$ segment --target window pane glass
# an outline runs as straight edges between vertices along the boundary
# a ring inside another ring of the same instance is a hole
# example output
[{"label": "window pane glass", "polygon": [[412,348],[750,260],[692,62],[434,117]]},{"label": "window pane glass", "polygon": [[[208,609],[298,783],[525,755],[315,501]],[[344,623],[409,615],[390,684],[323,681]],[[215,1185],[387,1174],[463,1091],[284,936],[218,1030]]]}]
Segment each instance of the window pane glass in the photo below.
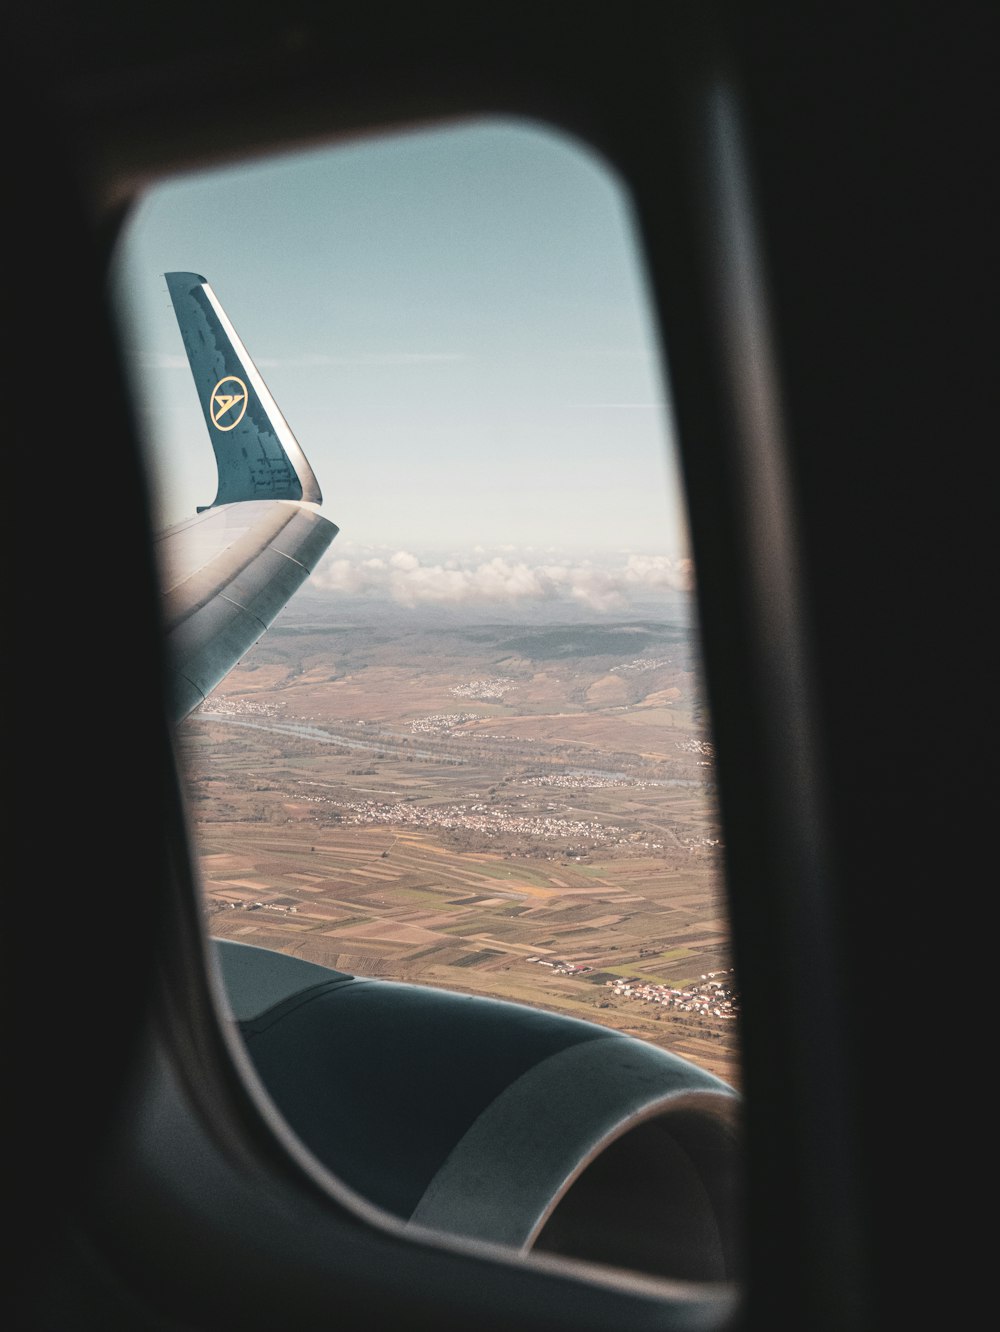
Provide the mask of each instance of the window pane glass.
[{"label": "window pane glass", "polygon": [[205,174],[159,186],[137,212],[122,243],[115,276],[162,527],[186,519],[216,496],[216,468],[163,273],[193,270],[206,276],[312,465],[340,535],[268,631],[178,729],[210,934],[358,975],[510,1000],[626,1032],[739,1086],[737,1001],[723,891],[721,840],[671,412],[627,199],[612,173],[592,152],[548,128],[492,121],[428,131]]}]

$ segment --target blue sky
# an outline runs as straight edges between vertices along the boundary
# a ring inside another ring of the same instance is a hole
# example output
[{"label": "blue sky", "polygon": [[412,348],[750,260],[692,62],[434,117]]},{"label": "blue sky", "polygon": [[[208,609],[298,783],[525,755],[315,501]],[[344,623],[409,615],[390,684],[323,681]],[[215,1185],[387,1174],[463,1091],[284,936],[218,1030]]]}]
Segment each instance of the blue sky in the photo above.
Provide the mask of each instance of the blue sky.
[{"label": "blue sky", "polygon": [[[669,406],[627,201],[613,175],[594,153],[556,131],[518,122],[485,122],[418,131],[176,179],[148,195],[127,226],[117,257],[116,280],[126,348],[156,469],[162,524],[188,516],[216,493],[213,459],[162,274],[172,269],[199,271],[211,283],[316,471],[324,493],[324,510],[341,528],[323,574],[329,586],[394,595],[472,597],[480,583],[516,596],[574,595],[600,605],[596,571],[614,574],[603,599],[613,609],[617,584],[676,581],[686,555]],[[558,570],[591,570],[589,593],[581,582]],[[526,570],[549,577],[532,587]]]}]

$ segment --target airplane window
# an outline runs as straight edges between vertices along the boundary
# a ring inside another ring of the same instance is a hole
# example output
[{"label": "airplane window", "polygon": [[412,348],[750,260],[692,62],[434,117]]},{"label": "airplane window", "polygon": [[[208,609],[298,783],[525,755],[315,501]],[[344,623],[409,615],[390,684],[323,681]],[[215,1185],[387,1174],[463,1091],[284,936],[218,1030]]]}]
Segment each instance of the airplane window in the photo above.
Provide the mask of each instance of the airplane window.
[{"label": "airplane window", "polygon": [[[594,152],[548,127],[493,121],[431,129],[178,179],[153,189],[130,222],[116,258],[116,291],[150,463],[158,526],[182,533],[192,565],[165,555],[165,600],[172,644],[198,636],[198,668],[183,666],[177,730],[207,924],[251,1058],[292,1128],[350,1187],[408,1224],[673,1277],[718,1280],[734,1274],[732,1150],[739,1084],[739,992],[730,949],[713,761],[669,398],[626,196]],[[224,526],[222,579],[202,574],[215,518]],[[250,533],[259,513],[282,515],[261,539]],[[467,1183],[488,1176],[486,1203]]]}]

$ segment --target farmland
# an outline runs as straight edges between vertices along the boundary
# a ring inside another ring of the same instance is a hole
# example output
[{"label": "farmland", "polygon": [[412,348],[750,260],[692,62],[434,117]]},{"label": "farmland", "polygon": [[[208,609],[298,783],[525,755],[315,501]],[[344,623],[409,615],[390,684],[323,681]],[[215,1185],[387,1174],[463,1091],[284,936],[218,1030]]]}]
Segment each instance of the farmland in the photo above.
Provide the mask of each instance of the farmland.
[{"label": "farmland", "polygon": [[179,733],[210,934],[276,949],[349,972],[514,999],[606,1024],[674,1050],[739,1085],[737,1004],[659,1000],[668,991],[694,996],[734,989],[722,884],[722,849],[714,802],[714,770],[700,702],[691,631],[673,620],[561,625],[435,622],[428,613],[331,616],[288,612]]}]

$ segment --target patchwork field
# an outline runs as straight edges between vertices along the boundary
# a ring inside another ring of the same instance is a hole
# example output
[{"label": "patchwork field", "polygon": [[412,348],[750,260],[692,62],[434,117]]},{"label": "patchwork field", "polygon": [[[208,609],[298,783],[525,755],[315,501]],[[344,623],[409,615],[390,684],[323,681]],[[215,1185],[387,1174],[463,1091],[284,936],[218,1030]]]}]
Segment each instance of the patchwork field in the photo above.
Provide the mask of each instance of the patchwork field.
[{"label": "patchwork field", "polygon": [[[710,746],[704,733],[689,629],[674,623],[560,626],[430,624],[426,617],[344,625],[286,614],[180,733],[211,934],[274,948],[346,971],[508,998],[588,1018],[672,1049],[739,1085],[737,1001],[730,959]],[[693,996],[691,1005],[660,999],[667,988]]]}]

